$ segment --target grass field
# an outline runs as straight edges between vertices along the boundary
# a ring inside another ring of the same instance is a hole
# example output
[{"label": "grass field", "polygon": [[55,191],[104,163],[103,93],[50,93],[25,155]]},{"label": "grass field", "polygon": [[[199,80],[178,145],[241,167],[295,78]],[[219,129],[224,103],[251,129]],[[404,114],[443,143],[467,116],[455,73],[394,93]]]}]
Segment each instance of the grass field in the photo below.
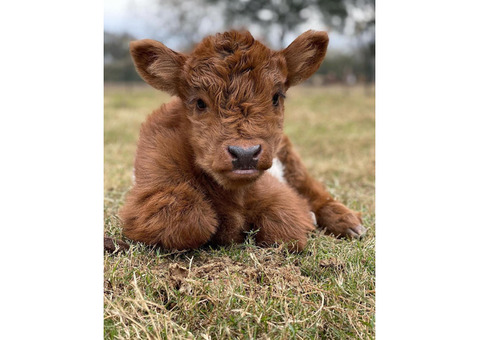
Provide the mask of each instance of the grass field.
[{"label": "grass field", "polygon": [[[314,177],[324,182],[334,196],[352,208],[363,213],[364,225],[369,229],[366,238],[361,241],[338,240],[318,233],[312,236],[304,253],[292,254],[281,248],[258,249],[249,238],[245,244],[230,247],[171,253],[164,252],[133,243],[128,253],[104,254],[104,331],[106,339],[230,339],[275,339],[354,338],[367,339],[375,337],[375,224],[374,91],[366,92],[364,88],[320,88],[298,87],[287,92],[285,129]],[[105,235],[121,239],[121,227],[117,213],[131,184],[131,173],[140,123],[153,109],[169,99],[167,95],[144,86],[126,87],[109,85],[105,89],[105,214]]]}]

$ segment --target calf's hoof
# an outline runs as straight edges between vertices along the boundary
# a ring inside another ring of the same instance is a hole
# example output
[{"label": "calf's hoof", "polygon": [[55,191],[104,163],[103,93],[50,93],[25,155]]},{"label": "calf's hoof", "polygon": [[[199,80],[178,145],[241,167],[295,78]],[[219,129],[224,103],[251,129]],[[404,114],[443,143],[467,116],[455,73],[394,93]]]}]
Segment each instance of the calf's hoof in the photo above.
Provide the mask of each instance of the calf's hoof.
[{"label": "calf's hoof", "polygon": [[321,208],[317,216],[318,224],[321,229],[325,229],[327,234],[333,234],[334,236],[358,239],[362,239],[366,235],[367,229],[362,224],[360,213],[355,212],[349,209],[342,204],[337,202],[333,202]]},{"label": "calf's hoof", "polygon": [[357,239],[364,239],[362,238],[366,235],[367,229],[362,225],[360,224],[354,227],[350,227],[347,229],[347,233],[349,237]]}]

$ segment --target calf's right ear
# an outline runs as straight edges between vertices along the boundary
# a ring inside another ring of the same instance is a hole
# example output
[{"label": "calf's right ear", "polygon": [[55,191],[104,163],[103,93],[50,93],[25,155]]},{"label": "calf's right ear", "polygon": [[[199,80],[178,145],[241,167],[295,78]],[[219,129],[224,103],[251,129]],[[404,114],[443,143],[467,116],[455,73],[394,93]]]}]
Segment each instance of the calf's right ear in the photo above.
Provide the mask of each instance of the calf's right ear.
[{"label": "calf's right ear", "polygon": [[185,55],[174,51],[157,41],[148,39],[131,41],[130,46],[130,51],[137,71],[144,80],[153,87],[160,90],[165,91],[173,95],[179,95],[179,85],[181,80],[182,68],[186,59]]}]

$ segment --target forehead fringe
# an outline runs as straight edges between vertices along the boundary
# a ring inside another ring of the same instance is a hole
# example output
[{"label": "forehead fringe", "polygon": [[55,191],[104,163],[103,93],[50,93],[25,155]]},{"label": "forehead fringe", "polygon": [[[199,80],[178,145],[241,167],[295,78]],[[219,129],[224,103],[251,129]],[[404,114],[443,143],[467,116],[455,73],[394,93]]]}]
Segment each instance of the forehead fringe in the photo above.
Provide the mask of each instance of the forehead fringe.
[{"label": "forehead fringe", "polygon": [[224,33],[220,33],[206,38],[196,47],[186,64],[187,81],[190,89],[205,91],[217,106],[224,107],[236,105],[240,102],[246,102],[261,98],[264,92],[267,97],[271,96],[272,87],[280,86],[285,82],[286,74],[285,60],[280,53],[271,50],[258,41],[255,40],[249,32],[230,31]]}]

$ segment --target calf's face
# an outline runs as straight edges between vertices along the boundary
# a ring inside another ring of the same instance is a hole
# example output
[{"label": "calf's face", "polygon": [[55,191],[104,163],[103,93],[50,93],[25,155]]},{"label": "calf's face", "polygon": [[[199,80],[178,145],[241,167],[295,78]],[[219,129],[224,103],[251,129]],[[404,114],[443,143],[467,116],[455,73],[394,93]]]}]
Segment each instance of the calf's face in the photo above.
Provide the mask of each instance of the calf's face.
[{"label": "calf's face", "polygon": [[178,53],[153,40],[139,40],[131,43],[131,53],[138,71],[145,81],[154,87],[180,97],[186,109],[185,111],[190,124],[188,134],[197,165],[210,175],[220,184],[227,188],[235,188],[252,182],[271,166],[283,133],[284,103],[285,94],[288,88],[310,77],[319,67],[325,55],[329,39],[325,32],[306,31],[283,51],[273,51],[254,39],[248,32],[232,31],[205,38],[189,55]]}]

